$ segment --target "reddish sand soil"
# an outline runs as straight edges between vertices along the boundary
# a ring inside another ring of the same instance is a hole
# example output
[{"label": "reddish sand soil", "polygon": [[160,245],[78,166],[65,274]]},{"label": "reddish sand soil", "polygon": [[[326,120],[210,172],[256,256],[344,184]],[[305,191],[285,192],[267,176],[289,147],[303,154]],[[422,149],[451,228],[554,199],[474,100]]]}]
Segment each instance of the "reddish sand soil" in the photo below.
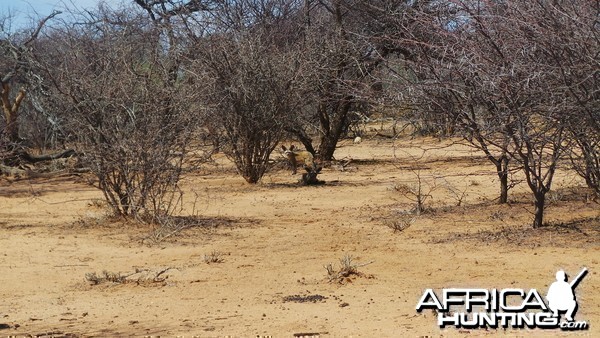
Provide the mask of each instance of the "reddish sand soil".
[{"label": "reddish sand soil", "polygon": [[[499,183],[491,165],[477,152],[467,147],[431,139],[404,139],[400,141],[368,140],[358,145],[345,140],[335,154],[338,159],[352,159],[343,172],[335,167],[326,168],[319,177],[328,183],[322,186],[302,187],[296,184],[298,177],[285,170],[270,171],[257,186],[247,185],[234,171],[230,163],[221,158],[222,165],[186,177],[182,184],[185,194],[183,215],[199,215],[201,225],[184,230],[157,243],[151,240],[152,228],[107,222],[101,193],[79,177],[0,179],[0,335],[108,336],[131,335],[189,336],[292,337],[301,333],[324,337],[481,336],[600,336],[600,286],[598,279],[600,252],[600,207],[586,197],[581,180],[570,173],[559,172],[549,200],[546,218],[552,226],[532,230],[532,202],[524,182],[510,191],[511,204],[495,205]],[[590,272],[575,289],[580,307],[575,319],[588,321],[590,330],[579,332],[532,330],[439,329],[434,311],[415,312],[416,305],[425,288],[461,287],[538,289],[544,297],[559,268],[574,276],[584,267]],[[429,209],[404,230],[395,232],[386,225],[399,224],[413,217],[405,215],[415,204],[398,187],[413,188],[419,176],[429,199],[424,202]],[[164,270],[157,282],[89,284],[85,273],[133,273],[137,269],[146,271],[129,277],[129,281]],[[360,273],[337,283],[328,280],[325,266],[331,262],[336,269],[344,255],[351,255]],[[204,255],[219,252],[221,261],[207,265]]]}]

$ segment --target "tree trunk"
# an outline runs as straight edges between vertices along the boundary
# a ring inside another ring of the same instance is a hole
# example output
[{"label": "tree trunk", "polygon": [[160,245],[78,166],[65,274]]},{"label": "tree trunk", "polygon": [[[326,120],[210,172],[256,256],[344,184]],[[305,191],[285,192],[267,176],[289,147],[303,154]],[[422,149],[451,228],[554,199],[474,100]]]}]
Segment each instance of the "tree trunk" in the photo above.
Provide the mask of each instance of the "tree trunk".
[{"label": "tree trunk", "polygon": [[505,173],[501,173],[499,174],[500,178],[500,195],[499,204],[506,204],[508,201],[508,175]]},{"label": "tree trunk", "polygon": [[331,161],[337,145],[338,138],[329,134],[321,136],[321,142],[319,146],[319,158],[323,161]]},{"label": "tree trunk", "polygon": [[19,108],[22,102],[25,97],[26,93],[24,89],[20,89],[13,103],[11,104],[9,96],[10,92],[10,85],[5,81],[2,85],[1,98],[2,104],[2,108],[4,112],[6,124],[6,135],[8,136],[11,143],[16,144],[20,142],[19,133],[18,118]]},{"label": "tree trunk", "polygon": [[498,174],[500,181],[500,195],[499,204],[506,204],[508,201],[508,159],[505,155],[497,164]]},{"label": "tree trunk", "polygon": [[332,111],[331,119],[327,114],[327,106],[320,109],[326,109],[319,114],[326,114],[327,118],[321,120],[321,126],[325,132],[322,136],[318,151],[319,157],[322,161],[331,161],[339,140],[347,125],[348,111],[349,113],[351,105],[349,97],[345,97],[335,104]]},{"label": "tree trunk", "polygon": [[535,201],[535,206],[533,228],[538,228],[542,226],[543,224],[544,211],[545,203],[545,194],[547,194],[543,191],[538,191],[534,193]]},{"label": "tree trunk", "polygon": [[35,163],[44,161],[48,161],[63,158],[67,158],[73,156],[77,156],[77,154],[73,149],[69,149],[58,153],[42,155],[32,155],[26,152],[19,154],[22,159],[30,163]]},{"label": "tree trunk", "polygon": [[286,131],[296,136],[296,137],[303,145],[306,150],[307,151],[316,156],[316,152],[314,148],[312,143],[312,139],[303,131],[300,129],[286,129]]}]

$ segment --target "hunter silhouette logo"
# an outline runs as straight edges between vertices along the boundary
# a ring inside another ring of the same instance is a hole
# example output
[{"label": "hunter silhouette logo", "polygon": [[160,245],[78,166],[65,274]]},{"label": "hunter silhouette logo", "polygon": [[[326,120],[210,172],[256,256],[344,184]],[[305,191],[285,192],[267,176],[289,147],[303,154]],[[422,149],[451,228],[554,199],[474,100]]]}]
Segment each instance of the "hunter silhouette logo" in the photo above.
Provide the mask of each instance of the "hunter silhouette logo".
[{"label": "hunter silhouette logo", "polygon": [[553,312],[554,317],[559,317],[559,311],[566,311],[566,319],[569,321],[574,321],[573,317],[576,311],[578,306],[575,295],[574,290],[577,285],[589,271],[585,267],[574,280],[570,283],[567,282],[567,276],[563,270],[559,270],[556,274],[556,280],[550,287],[547,294],[548,306]]},{"label": "hunter silhouette logo", "polygon": [[[426,289],[416,307],[417,313],[425,309],[431,309],[437,312],[437,322],[440,327],[453,326],[457,328],[534,328],[572,330],[584,330],[589,328],[587,321],[575,321],[574,318],[578,305],[575,295],[575,289],[589,271],[585,267],[569,284],[567,276],[563,270],[559,270],[556,274],[556,281],[551,284],[546,295],[547,304],[536,289],[525,290],[516,288],[498,289],[446,288],[441,291],[441,298],[431,289]],[[566,321],[560,321],[560,313],[565,313]]]}]

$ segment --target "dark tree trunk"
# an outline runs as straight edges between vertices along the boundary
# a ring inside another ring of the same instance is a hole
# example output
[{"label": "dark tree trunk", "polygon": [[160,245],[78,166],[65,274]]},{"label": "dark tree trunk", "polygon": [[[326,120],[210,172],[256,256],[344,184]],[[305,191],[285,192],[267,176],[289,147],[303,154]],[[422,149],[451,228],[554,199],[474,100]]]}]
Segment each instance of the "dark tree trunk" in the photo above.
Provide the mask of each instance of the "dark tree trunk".
[{"label": "dark tree trunk", "polygon": [[42,155],[32,155],[26,152],[23,152],[19,155],[22,159],[30,163],[34,163],[53,160],[61,158],[66,158],[77,155],[75,151],[71,149],[69,149],[58,153]]},{"label": "dark tree trunk", "polygon": [[77,154],[74,150],[70,149],[57,153],[52,154],[38,155],[32,155],[22,149],[17,148],[17,149],[3,159],[3,162],[9,166],[16,167],[24,163],[30,163],[32,164],[40,162],[49,161],[62,158],[68,158],[73,156],[77,156]]},{"label": "dark tree trunk", "polygon": [[508,161],[509,163],[508,157],[504,156],[497,164],[498,174],[500,181],[500,195],[499,204],[506,204],[508,201]]},{"label": "dark tree trunk", "polygon": [[301,130],[291,129],[287,129],[286,131],[294,135],[303,145],[305,149],[309,152],[314,155],[316,155],[316,152],[312,143],[312,139],[303,131]]},{"label": "dark tree trunk", "polygon": [[538,228],[542,226],[543,224],[544,211],[545,203],[545,194],[547,194],[543,191],[539,191],[534,193],[535,200],[535,204],[533,228]]},{"label": "dark tree trunk", "polygon": [[321,137],[321,142],[319,146],[318,157],[323,161],[332,161],[339,139],[346,130],[348,126],[348,112],[350,111],[351,103],[351,97],[345,97],[339,101],[332,107],[331,118],[329,116],[327,110],[328,108],[324,105],[320,106],[321,112],[320,111],[321,119],[321,126],[324,130],[324,133]]},{"label": "dark tree trunk", "polygon": [[333,157],[337,144],[337,138],[332,136],[329,134],[330,135],[325,135],[321,137],[321,142],[319,146],[319,158],[323,161],[330,161],[334,158]]}]

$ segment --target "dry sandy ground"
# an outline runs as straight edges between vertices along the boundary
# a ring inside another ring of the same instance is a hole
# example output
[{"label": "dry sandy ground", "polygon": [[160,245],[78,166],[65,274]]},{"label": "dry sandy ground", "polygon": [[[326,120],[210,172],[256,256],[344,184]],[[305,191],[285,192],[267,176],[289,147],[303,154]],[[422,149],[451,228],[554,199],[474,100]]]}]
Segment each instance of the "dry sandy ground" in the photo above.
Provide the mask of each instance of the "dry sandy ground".
[{"label": "dry sandy ground", "polygon": [[[103,222],[106,209],[99,207],[102,194],[75,176],[14,181],[0,180],[0,335],[95,336],[189,336],[292,337],[303,333],[320,337],[483,336],[600,336],[600,293],[598,279],[600,252],[599,204],[585,200],[580,179],[564,173],[558,175],[546,217],[554,226],[536,230],[530,228],[532,206],[524,183],[511,190],[511,204],[496,206],[497,182],[493,169],[480,154],[462,146],[425,139],[406,139],[395,142],[372,139],[357,145],[345,141],[336,153],[337,159],[353,158],[344,172],[334,168],[325,169],[320,176],[328,184],[316,187],[296,186],[297,177],[282,169],[268,173],[261,184],[249,186],[226,164],[184,179],[185,197],[183,215],[198,214],[202,223],[155,244],[148,237],[152,229]],[[439,329],[433,311],[415,312],[416,305],[425,288],[439,289],[453,287],[538,289],[544,295],[559,268],[573,276],[586,266],[590,272],[576,288],[580,308],[575,319],[588,321],[590,328],[586,331]],[[430,209],[404,231],[394,232],[388,225],[409,218],[403,214],[414,204],[394,187],[404,185],[413,186],[419,176],[431,198],[425,202]],[[106,271],[125,274],[144,270],[130,279],[167,269],[156,282],[91,284],[85,280],[86,273]],[[351,254],[360,272],[341,283],[329,282],[324,266],[332,262],[336,269],[343,256]],[[206,264],[204,257],[216,251],[222,254],[220,263]]]}]

